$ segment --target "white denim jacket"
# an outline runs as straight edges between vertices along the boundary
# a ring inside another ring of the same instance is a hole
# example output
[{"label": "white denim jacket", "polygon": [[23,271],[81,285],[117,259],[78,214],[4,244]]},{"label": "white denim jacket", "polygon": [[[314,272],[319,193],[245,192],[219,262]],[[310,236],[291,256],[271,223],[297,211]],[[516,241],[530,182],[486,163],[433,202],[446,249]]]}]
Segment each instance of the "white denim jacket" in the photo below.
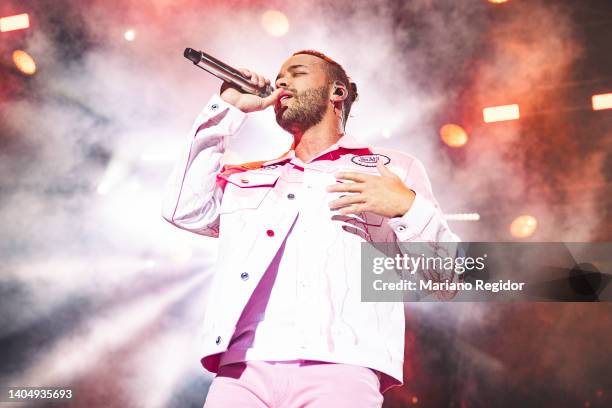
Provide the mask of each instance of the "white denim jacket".
[{"label": "white denim jacket", "polygon": [[[337,320],[343,322],[324,336],[311,336],[311,349],[320,349],[320,360],[370,367],[382,373],[381,392],[403,383],[405,320],[403,303],[394,302],[360,302],[361,243],[365,241],[382,242],[456,242],[460,239],[450,230],[433,195],[430,183],[422,164],[412,156],[395,150],[369,147],[346,135],[333,145],[305,164],[302,177],[296,178],[295,173],[286,171],[293,151],[284,157],[267,162],[259,169],[224,173],[220,161],[230,138],[239,131],[247,115],[214,94],[196,120],[189,134],[185,149],[167,183],[162,212],[163,218],[179,228],[202,235],[219,238],[219,250],[202,331],[202,363],[208,371],[217,372],[221,355],[227,348],[241,314],[256,286],[277,252],[298,214],[310,228],[301,232],[305,248],[311,256],[304,256],[299,268],[324,274],[332,294],[342,295],[342,307],[331,308],[342,315]],[[354,171],[378,174],[374,162],[381,159],[417,194],[412,206],[404,216],[390,219],[371,213],[362,213],[358,216],[340,216],[329,209],[327,204],[339,194],[326,192],[324,187],[335,182],[334,174],[339,171]]]}]

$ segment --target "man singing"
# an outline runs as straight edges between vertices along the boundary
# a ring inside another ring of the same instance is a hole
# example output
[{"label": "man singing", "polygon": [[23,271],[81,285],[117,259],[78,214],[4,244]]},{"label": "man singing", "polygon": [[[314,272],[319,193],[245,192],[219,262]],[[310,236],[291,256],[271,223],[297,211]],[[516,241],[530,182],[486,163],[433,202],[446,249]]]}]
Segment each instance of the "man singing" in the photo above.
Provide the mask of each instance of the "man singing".
[{"label": "man singing", "polygon": [[[361,302],[361,242],[456,242],[460,239],[451,232],[434,197],[423,164],[413,157],[400,151],[371,147],[354,139],[344,131],[350,109],[357,96],[357,88],[340,65],[320,52],[298,51],[283,64],[275,83],[277,89],[266,98],[244,93],[224,82],[218,96],[214,94],[193,125],[186,147],[169,180],[164,201],[163,217],[175,226],[202,235],[219,238],[219,252],[202,332],[203,366],[216,375],[207,394],[205,407],[381,407],[385,390],[402,384],[404,351],[404,308],[402,302]],[[235,166],[219,164],[230,139],[237,134],[250,112],[260,111],[273,105],[277,123],[295,138],[290,150],[277,159]],[[241,72],[260,88],[271,81],[247,69]]]}]

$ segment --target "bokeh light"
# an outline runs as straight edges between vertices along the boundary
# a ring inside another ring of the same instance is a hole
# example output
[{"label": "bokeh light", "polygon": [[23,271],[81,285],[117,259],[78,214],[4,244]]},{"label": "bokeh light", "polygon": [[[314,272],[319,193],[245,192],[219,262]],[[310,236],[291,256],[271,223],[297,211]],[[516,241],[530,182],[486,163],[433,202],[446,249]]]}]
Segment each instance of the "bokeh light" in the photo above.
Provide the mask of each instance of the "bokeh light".
[{"label": "bokeh light", "polygon": [[451,147],[456,148],[464,146],[468,140],[468,136],[465,130],[461,126],[454,124],[446,124],[441,127],[440,132],[440,136],[444,143]]},{"label": "bokeh light", "polygon": [[512,104],[510,105],[504,105],[491,107],[487,107],[483,109],[483,116],[484,122],[489,123],[502,121],[515,120],[520,118],[519,104]]},{"label": "bokeh light", "polygon": [[289,23],[288,19],[285,14],[277,10],[269,10],[264,12],[261,19],[261,23],[266,33],[272,36],[279,37],[284,36],[288,31],[289,27]]},{"label": "bokeh light", "polygon": [[510,226],[510,232],[513,237],[521,239],[527,238],[533,235],[537,229],[538,223],[536,218],[530,215],[521,215],[513,220]]},{"label": "bokeh light", "polygon": [[9,16],[0,18],[0,32],[4,32],[22,29],[29,28],[29,17],[27,13],[17,15]]},{"label": "bokeh light", "polygon": [[479,221],[481,217],[479,213],[447,213],[443,216],[446,220],[461,221]]},{"label": "bokeh light", "polygon": [[125,40],[129,41],[133,41],[135,38],[136,34],[134,30],[133,29],[129,29],[125,31],[124,36]]},{"label": "bokeh light", "polygon": [[12,55],[13,60],[16,66],[19,71],[26,75],[34,75],[36,71],[36,64],[34,60],[27,52],[20,50],[15,50]]},{"label": "bokeh light", "polygon": [[592,104],[593,110],[599,110],[612,109],[612,93],[606,93],[608,94],[603,94],[593,95],[592,98]]}]

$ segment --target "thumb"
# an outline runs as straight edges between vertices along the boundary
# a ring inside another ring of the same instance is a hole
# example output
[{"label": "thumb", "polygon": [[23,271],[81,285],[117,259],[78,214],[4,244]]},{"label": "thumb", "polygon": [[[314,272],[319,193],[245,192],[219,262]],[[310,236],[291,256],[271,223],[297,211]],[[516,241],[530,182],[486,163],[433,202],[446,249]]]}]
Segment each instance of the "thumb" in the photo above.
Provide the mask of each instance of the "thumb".
[{"label": "thumb", "polygon": [[382,162],[382,160],[378,160],[376,164],[376,166],[379,172],[382,176],[391,177],[395,176],[395,173],[391,172]]},{"label": "thumb", "polygon": [[283,89],[279,87],[274,90],[270,95],[262,99],[262,109],[264,109],[274,104],[277,100],[279,96]]}]

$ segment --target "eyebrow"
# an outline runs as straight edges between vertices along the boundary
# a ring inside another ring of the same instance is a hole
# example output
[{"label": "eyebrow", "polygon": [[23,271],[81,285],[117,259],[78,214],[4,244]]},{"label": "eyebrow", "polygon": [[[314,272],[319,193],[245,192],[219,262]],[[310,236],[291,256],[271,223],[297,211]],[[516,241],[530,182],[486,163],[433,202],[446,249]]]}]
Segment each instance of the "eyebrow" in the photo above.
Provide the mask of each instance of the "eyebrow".
[{"label": "eyebrow", "polygon": [[[308,68],[308,66],[302,64],[298,64],[296,65],[292,65],[287,68],[287,71],[290,71],[299,68]],[[275,81],[279,79],[280,78],[280,74],[276,77]]]}]

